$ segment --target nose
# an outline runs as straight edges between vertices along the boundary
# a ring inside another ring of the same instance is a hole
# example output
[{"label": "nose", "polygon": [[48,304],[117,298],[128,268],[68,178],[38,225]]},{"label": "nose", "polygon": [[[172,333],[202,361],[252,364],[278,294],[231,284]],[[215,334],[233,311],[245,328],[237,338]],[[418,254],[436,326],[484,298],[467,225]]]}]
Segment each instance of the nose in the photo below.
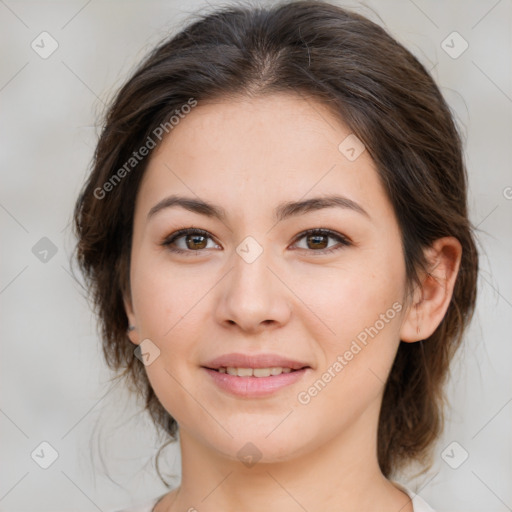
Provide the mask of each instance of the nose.
[{"label": "nose", "polygon": [[257,333],[265,329],[282,327],[289,320],[291,313],[291,293],[278,274],[273,268],[267,253],[264,251],[255,261],[249,262],[245,260],[236,253],[233,258],[235,264],[231,270],[219,284],[217,297],[216,318],[219,323],[232,328],[236,326],[242,331],[250,333]]}]

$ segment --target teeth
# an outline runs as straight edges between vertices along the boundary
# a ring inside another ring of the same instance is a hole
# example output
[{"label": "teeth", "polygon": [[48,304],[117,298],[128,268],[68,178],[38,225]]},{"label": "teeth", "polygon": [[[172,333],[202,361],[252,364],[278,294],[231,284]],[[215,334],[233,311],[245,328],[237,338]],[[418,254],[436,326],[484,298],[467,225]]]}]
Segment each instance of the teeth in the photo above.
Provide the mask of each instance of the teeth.
[{"label": "teeth", "polygon": [[256,377],[269,377],[271,374],[271,368],[254,368],[252,374]]},{"label": "teeth", "polygon": [[241,377],[249,377],[253,375],[253,370],[250,368],[240,368],[234,369],[233,367],[233,370],[236,370],[238,376]]},{"label": "teeth", "polygon": [[290,368],[277,367],[261,368],[242,368],[228,367],[226,368],[222,367],[217,370],[221,373],[226,373],[230,375],[242,377],[263,377],[276,376],[282,373],[289,373],[293,370]]}]

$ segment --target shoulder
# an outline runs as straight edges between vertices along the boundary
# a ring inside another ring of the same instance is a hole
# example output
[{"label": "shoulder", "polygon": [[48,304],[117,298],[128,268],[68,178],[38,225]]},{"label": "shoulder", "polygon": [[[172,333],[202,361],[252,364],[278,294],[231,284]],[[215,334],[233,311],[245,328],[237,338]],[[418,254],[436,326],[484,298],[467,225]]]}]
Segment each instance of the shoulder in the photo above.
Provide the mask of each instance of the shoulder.
[{"label": "shoulder", "polygon": [[162,495],[151,500],[143,502],[144,503],[135,504],[127,508],[120,509],[112,512],[152,512],[155,506],[163,497]]},{"label": "shoulder", "polygon": [[419,495],[415,493],[407,487],[395,481],[392,481],[393,484],[407,494],[411,499],[414,511],[415,512],[435,512],[435,510],[428,505],[425,500],[422,499]]}]

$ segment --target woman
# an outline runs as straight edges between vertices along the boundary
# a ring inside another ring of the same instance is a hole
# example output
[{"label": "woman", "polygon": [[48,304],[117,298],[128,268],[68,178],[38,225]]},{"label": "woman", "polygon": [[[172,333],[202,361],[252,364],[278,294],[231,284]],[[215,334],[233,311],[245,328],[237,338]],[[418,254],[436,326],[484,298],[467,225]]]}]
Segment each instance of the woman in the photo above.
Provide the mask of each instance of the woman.
[{"label": "woman", "polygon": [[478,259],[466,205],[466,176],[460,139],[442,94],[422,65],[380,27],[359,15],[324,2],[287,2],[270,8],[227,7],[202,17],[156,48],[117,94],[109,109],[95,153],[94,166],[75,207],[76,253],[100,317],[106,361],[142,395],[153,421],[175,441],[178,433],[182,460],[181,486],[133,510],[160,512],[254,510],[424,512],[433,508],[393,477],[413,460],[430,468],[432,448],[443,427],[443,388],[449,365],[474,310]]}]

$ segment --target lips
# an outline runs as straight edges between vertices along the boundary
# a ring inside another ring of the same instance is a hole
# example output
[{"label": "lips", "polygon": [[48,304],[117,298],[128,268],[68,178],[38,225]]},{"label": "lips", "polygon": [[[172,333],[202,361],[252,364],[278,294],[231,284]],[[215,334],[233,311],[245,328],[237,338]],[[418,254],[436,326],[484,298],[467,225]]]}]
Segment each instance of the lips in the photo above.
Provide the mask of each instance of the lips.
[{"label": "lips", "polygon": [[273,395],[282,389],[296,384],[303,379],[307,372],[313,371],[308,363],[273,354],[262,354],[252,355],[237,353],[232,353],[215,358],[202,366],[203,370],[220,390],[229,394],[246,399],[263,398]]},{"label": "lips", "polygon": [[299,370],[305,368],[310,368],[309,364],[305,362],[292,359],[274,354],[259,354],[253,355],[238,353],[232,353],[223,355],[209,361],[202,366],[208,369],[215,370],[231,368],[242,369],[288,368],[293,371]]}]

